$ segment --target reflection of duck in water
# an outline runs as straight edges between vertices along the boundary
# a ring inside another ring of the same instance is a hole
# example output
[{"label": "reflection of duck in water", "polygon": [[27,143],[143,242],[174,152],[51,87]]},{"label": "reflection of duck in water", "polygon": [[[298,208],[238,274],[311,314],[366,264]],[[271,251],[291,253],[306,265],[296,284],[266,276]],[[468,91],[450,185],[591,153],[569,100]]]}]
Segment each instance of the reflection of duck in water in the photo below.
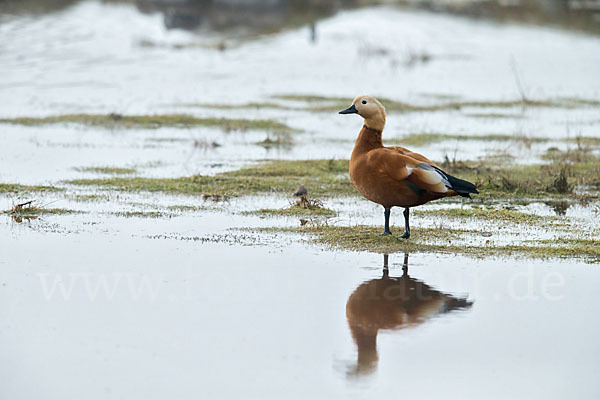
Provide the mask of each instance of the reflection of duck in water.
[{"label": "reflection of duck in water", "polygon": [[408,275],[408,253],[404,257],[403,275],[398,278],[389,277],[387,253],[384,257],[384,268],[382,278],[367,281],[357,287],[348,300],[346,306],[346,315],[353,338],[358,348],[358,361],[355,373],[361,374],[373,372],[377,365],[378,357],[376,345],[378,330],[383,329],[403,329],[416,327],[433,317],[450,312],[471,307],[472,303],[465,298],[459,298],[436,290],[430,286]]}]

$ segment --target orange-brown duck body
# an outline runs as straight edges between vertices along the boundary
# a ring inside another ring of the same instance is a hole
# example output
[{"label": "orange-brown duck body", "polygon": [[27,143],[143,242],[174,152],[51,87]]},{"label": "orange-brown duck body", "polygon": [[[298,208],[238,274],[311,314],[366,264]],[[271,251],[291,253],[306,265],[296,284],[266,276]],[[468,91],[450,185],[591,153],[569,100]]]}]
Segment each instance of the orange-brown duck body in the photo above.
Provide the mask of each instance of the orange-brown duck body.
[{"label": "orange-brown duck body", "polygon": [[395,206],[404,207],[405,231],[401,237],[410,238],[409,209],[440,198],[458,195],[469,198],[471,193],[478,193],[475,186],[471,183],[454,177],[444,172],[434,163],[422,155],[411,151],[403,147],[383,147],[382,134],[386,119],[385,108],[372,96],[357,96],[349,108],[342,110],[340,114],[358,114],[364,118],[364,124],[358,136],[351,156],[349,172],[352,183],[364,197],[384,207],[385,226],[383,235],[391,234],[389,227],[389,219],[391,208]]}]

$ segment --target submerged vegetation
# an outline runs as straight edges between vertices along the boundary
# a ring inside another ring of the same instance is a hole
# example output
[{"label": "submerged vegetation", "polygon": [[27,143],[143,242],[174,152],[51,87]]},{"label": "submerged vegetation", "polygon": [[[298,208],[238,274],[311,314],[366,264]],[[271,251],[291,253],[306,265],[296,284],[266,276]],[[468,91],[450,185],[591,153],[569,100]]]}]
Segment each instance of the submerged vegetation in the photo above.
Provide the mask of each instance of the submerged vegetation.
[{"label": "submerged vegetation", "polygon": [[296,130],[278,121],[258,119],[257,120],[247,119],[207,118],[199,118],[194,116],[183,114],[132,115],[124,115],[112,113],[110,114],[71,114],[43,117],[29,117],[7,118],[0,119],[0,123],[6,123],[24,125],[66,124],[71,123],[108,128],[127,128],[156,129],[164,127],[188,127],[201,126],[219,128],[226,131],[239,130],[261,130],[277,132],[291,132]]}]

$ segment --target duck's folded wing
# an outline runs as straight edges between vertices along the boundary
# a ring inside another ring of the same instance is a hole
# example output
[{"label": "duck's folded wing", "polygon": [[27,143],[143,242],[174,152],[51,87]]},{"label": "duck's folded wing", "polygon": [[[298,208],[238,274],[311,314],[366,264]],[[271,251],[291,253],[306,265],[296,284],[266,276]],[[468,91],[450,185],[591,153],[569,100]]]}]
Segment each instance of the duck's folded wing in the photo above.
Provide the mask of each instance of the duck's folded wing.
[{"label": "duck's folded wing", "polygon": [[432,165],[437,167],[438,166],[426,157],[418,153],[413,152],[409,149],[399,146],[392,146],[386,148],[389,149],[399,153],[410,157],[420,162],[424,162]]},{"label": "duck's folded wing", "polygon": [[445,173],[435,166],[430,164],[393,150],[382,149],[371,152],[368,159],[368,163],[373,167],[397,181],[402,181],[406,180],[424,190],[436,193],[446,193],[452,187]]},{"label": "duck's folded wing", "polygon": [[436,193],[447,193],[452,187],[446,174],[438,168],[428,163],[422,162],[417,165],[412,174],[408,177],[408,181],[425,190]]}]

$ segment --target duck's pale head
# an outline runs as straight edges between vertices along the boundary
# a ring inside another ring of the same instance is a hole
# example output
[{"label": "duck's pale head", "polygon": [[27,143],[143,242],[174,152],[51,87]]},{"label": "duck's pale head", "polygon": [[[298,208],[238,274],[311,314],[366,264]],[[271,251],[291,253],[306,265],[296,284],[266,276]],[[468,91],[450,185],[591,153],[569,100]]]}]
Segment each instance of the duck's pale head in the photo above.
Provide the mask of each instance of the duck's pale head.
[{"label": "duck's pale head", "polygon": [[359,96],[354,99],[351,106],[346,109],[338,112],[341,114],[351,114],[356,113],[363,117],[365,121],[364,124],[369,128],[381,131],[383,130],[385,124],[386,118],[385,108],[383,106],[378,100],[371,96],[363,95],[364,96]]}]

